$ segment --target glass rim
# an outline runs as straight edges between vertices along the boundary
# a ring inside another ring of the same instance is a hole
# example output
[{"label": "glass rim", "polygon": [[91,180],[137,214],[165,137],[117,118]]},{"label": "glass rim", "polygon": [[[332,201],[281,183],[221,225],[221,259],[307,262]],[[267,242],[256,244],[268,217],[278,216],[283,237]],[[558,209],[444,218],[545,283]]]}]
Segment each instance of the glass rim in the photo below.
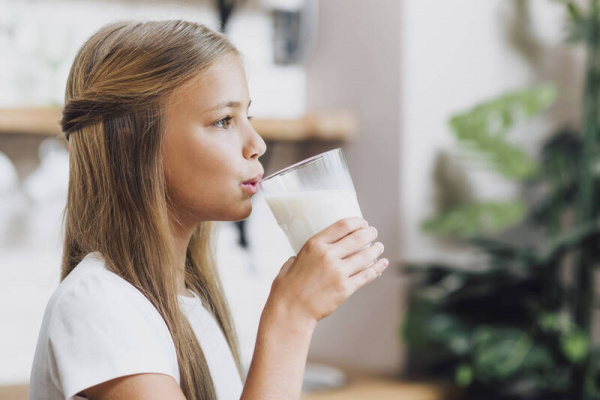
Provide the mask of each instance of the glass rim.
[{"label": "glass rim", "polygon": [[339,147],[313,156],[303,160],[291,165],[271,174],[265,178],[264,178],[258,183],[261,183],[271,179],[272,178],[291,172],[291,170],[298,168],[296,167],[307,165],[317,161],[323,158],[329,154],[335,152],[341,152],[343,148]]}]

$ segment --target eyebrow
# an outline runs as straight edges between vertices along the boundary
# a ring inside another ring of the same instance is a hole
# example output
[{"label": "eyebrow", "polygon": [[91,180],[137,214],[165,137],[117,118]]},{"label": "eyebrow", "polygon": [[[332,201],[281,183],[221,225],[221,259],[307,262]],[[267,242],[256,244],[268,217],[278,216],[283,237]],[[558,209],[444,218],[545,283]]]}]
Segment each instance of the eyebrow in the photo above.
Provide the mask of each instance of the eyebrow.
[{"label": "eyebrow", "polygon": [[[231,101],[227,102],[219,104],[211,109],[211,111],[214,111],[219,110],[223,108],[236,108],[241,106],[241,103],[236,101]],[[249,108],[252,102],[252,100],[250,100],[248,104],[248,108]]]}]

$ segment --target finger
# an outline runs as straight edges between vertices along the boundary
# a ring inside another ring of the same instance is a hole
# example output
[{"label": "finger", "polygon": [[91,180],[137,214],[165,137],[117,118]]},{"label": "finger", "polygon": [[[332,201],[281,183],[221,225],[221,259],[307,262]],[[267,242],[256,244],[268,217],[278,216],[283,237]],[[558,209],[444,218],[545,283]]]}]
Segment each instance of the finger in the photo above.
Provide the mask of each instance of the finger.
[{"label": "finger", "polygon": [[367,227],[355,231],[339,240],[338,242],[334,243],[334,250],[335,255],[342,259],[344,259],[354,254],[371,243],[377,238],[378,234],[377,230],[373,227]]},{"label": "finger", "polygon": [[378,277],[389,265],[389,261],[385,258],[380,259],[374,265],[354,275],[349,278],[349,296],[350,296],[359,289],[369,283],[378,278]]},{"label": "finger", "polygon": [[384,250],[384,245],[380,242],[376,242],[371,246],[364,249],[356,253],[345,260],[344,266],[349,276],[351,276],[363,270],[368,267],[376,261],[378,257],[382,254]]},{"label": "finger", "polygon": [[334,243],[349,234],[357,230],[368,226],[368,222],[360,217],[352,217],[341,219],[337,221],[313,236],[313,240],[318,240],[328,244]]}]

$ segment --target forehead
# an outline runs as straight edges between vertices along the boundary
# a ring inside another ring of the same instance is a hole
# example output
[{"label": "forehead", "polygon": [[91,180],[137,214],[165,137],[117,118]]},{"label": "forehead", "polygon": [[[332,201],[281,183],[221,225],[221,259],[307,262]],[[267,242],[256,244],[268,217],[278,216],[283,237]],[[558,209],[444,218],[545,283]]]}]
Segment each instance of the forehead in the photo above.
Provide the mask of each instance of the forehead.
[{"label": "forehead", "polygon": [[230,101],[247,102],[249,97],[247,79],[242,65],[238,57],[234,55],[227,55],[217,60],[207,69],[198,73],[188,81],[174,91],[171,97],[171,103],[177,103],[178,105],[191,104],[208,108],[212,105]]}]

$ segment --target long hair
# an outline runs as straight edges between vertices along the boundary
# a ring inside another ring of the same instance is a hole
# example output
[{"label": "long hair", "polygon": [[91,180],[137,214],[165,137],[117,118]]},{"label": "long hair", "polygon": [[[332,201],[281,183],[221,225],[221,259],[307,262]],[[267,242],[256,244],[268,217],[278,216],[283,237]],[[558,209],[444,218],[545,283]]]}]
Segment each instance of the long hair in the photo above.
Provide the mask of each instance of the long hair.
[{"label": "long hair", "polygon": [[[178,304],[172,238],[170,234],[168,215],[169,204],[163,167],[163,144],[165,120],[164,106],[169,93],[208,68],[222,56],[240,54],[223,35],[198,24],[182,21],[152,21],[148,22],[120,22],[104,26],[84,44],[75,58],[67,83],[62,127],[70,146],[70,172],[67,203],[65,213],[65,236],[61,280],[65,278],[88,253],[98,251],[103,255],[110,269],[140,290],[159,312],[167,325],[176,348],[182,390],[188,399],[216,400],[216,393],[204,354],[190,325]],[[215,264],[211,239],[215,230],[210,222],[201,222],[193,234],[187,250],[185,270],[185,284],[199,295],[222,329],[237,364],[240,377],[244,380],[238,342],[229,308]]]}]

